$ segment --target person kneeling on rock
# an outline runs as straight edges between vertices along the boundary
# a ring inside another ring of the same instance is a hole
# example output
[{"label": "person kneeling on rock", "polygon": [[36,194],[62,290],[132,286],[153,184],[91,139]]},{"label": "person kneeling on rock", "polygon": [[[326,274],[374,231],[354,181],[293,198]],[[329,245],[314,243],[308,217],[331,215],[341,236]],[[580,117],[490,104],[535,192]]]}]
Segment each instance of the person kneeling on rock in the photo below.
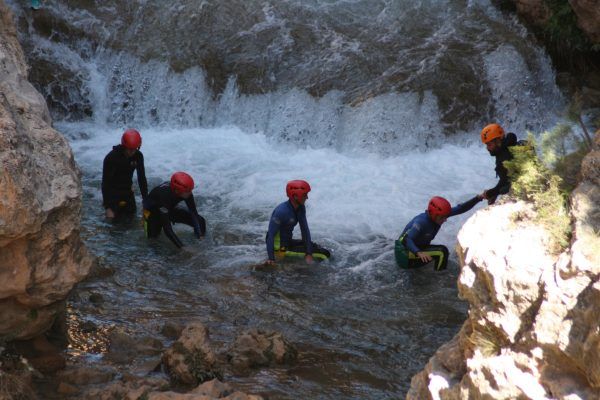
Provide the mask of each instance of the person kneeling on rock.
[{"label": "person kneeling on rock", "polygon": [[432,261],[435,261],[434,267],[437,271],[446,269],[448,260],[449,252],[446,246],[442,245],[432,245],[431,242],[435,237],[441,226],[449,217],[465,213],[471,209],[484,198],[483,195],[477,195],[471,199],[454,207],[443,197],[436,196],[430,199],[427,210],[423,213],[416,216],[407,224],[402,233],[395,243],[395,255],[398,266],[402,268],[416,268],[427,264]]},{"label": "person kneeling on rock", "polygon": [[[323,260],[330,257],[330,252],[312,241],[306,217],[306,212],[305,203],[308,198],[308,193],[311,189],[309,183],[303,180],[294,180],[287,183],[286,188],[286,193],[289,200],[278,205],[272,213],[266,237],[266,245],[268,256],[267,265],[275,265],[275,257],[276,253],[280,258],[287,257],[291,257],[304,256],[307,263],[311,264],[314,258]],[[302,236],[302,240],[292,239],[293,232],[295,225],[299,223]]]},{"label": "person kneeling on rock", "polygon": [[[204,218],[198,214],[192,192],[194,186],[194,182],[191,176],[184,172],[177,172],[172,175],[170,182],[165,182],[152,189],[144,203],[144,209],[143,220],[145,233],[148,238],[153,238],[158,236],[163,229],[165,234],[179,249],[184,245],[172,229],[172,224],[177,223],[182,223],[191,226],[194,230],[195,236],[199,239],[204,236],[206,229],[206,223]],[[186,202],[187,210],[176,206],[182,201]]]}]

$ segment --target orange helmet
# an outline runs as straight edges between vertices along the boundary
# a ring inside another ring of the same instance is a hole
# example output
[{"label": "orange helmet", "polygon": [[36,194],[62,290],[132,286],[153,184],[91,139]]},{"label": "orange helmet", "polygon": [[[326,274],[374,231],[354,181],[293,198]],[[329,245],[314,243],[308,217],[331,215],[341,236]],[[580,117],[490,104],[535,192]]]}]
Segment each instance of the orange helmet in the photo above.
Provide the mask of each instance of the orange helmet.
[{"label": "orange helmet", "polygon": [[432,218],[436,216],[440,216],[445,217],[449,216],[451,212],[451,205],[444,197],[435,196],[430,199],[427,210],[429,214]]},{"label": "orange helmet", "polygon": [[481,132],[481,140],[483,144],[487,143],[492,140],[498,138],[502,138],[504,135],[504,130],[499,124],[493,123],[484,127]]}]

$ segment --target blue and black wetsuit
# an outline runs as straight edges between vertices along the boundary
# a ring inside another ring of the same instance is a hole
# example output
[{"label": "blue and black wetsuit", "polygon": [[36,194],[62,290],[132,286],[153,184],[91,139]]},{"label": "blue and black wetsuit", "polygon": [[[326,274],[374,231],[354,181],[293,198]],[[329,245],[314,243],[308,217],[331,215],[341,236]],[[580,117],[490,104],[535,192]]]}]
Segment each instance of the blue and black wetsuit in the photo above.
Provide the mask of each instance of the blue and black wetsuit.
[{"label": "blue and black wetsuit", "polygon": [[[330,252],[312,241],[306,217],[306,207],[302,205],[295,209],[289,200],[278,205],[272,213],[266,238],[266,244],[269,260],[275,260],[275,251],[284,251],[286,256],[311,255],[315,258],[330,258]],[[293,231],[296,224],[300,225],[302,240],[292,239]]]},{"label": "blue and black wetsuit", "polygon": [[[146,236],[149,238],[157,237],[163,229],[168,238],[179,248],[184,246],[173,230],[171,225],[175,223],[183,223],[193,227],[196,237],[199,238],[205,234],[206,228],[206,223],[204,218],[198,214],[193,196],[184,199],[176,195],[170,188],[170,182],[164,182],[152,190],[144,202],[144,225]],[[187,210],[176,206],[182,201],[186,202]]]},{"label": "blue and black wetsuit", "polygon": [[144,159],[143,154],[138,150],[130,157],[126,156],[125,149],[122,145],[117,145],[108,153],[103,162],[102,187],[103,204],[105,209],[110,208],[116,214],[133,214],[136,210],[136,204],[132,184],[133,171],[137,171],[137,179],[142,199],[145,199],[148,195],[147,181],[145,176]]},{"label": "blue and black wetsuit", "polygon": [[[425,212],[416,216],[407,224],[399,238],[396,242],[396,250],[403,250],[408,253],[408,259],[401,261],[397,254],[396,258],[399,265],[404,268],[412,268],[421,266],[426,264],[417,257],[416,253],[421,252],[428,254],[435,260],[435,270],[442,270],[446,268],[449,254],[447,247],[442,245],[431,245],[431,242],[435,237],[441,226],[436,223],[432,220],[427,212]],[[452,208],[449,217],[461,214],[466,212],[473,208],[481,199],[477,196]],[[398,248],[402,245],[403,249]]]},{"label": "blue and black wetsuit", "polygon": [[502,164],[506,161],[512,160],[513,156],[509,148],[516,145],[522,145],[526,143],[526,141],[518,141],[517,136],[513,133],[509,133],[502,139],[502,143],[500,149],[492,155],[495,157],[495,170],[496,174],[499,179],[498,183],[492,188],[486,190],[486,194],[489,200],[489,204],[493,204],[498,196],[509,192],[511,184],[506,167]]}]

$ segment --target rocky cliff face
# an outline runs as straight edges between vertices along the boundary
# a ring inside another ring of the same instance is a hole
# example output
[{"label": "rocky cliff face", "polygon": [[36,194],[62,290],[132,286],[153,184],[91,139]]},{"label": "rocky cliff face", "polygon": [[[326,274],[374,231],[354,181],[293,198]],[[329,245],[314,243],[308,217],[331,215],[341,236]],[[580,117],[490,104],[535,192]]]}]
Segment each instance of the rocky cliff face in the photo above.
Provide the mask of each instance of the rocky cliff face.
[{"label": "rocky cliff face", "polygon": [[[600,43],[600,0],[569,0],[568,2],[573,10],[577,18],[577,25],[584,33],[589,38],[592,43]],[[534,26],[543,27],[553,13],[548,5],[547,0],[512,0],[516,7],[518,13]]]},{"label": "rocky cliff face", "polygon": [[520,217],[533,212],[525,203],[509,203],[480,211],[467,221],[459,233],[457,249],[462,264],[458,283],[460,296],[470,303],[468,318],[458,334],[436,352],[423,371],[413,378],[407,399],[600,399],[600,231],[600,130],[596,135],[596,149],[585,158],[582,167],[582,179],[571,200],[574,228],[572,246],[558,256],[546,253],[547,235],[543,229],[532,225]]},{"label": "rocky cliff face", "polygon": [[66,140],[52,128],[46,102],[27,80],[27,67],[22,50],[17,40],[11,14],[4,3],[0,0],[0,340],[7,340],[29,338],[40,334],[52,324],[55,316],[64,306],[64,300],[72,286],[87,275],[91,261],[79,236],[81,199],[81,186],[77,168],[70,148]]}]

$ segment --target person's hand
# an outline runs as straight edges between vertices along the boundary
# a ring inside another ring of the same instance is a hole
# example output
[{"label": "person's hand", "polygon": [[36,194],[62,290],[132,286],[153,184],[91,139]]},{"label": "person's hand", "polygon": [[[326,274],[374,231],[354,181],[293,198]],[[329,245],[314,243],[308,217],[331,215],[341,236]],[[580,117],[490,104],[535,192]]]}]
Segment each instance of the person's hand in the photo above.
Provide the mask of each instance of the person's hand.
[{"label": "person's hand", "polygon": [[484,200],[486,197],[486,193],[485,191],[481,193],[476,196],[477,197],[479,201]]},{"label": "person's hand", "polygon": [[105,211],[106,218],[111,219],[115,218],[115,214],[113,210],[111,208],[107,208]]},{"label": "person's hand", "polygon": [[423,262],[428,262],[432,261],[432,257],[428,254],[423,252],[417,252],[416,254],[419,259]]},{"label": "person's hand", "polygon": [[305,260],[307,264],[313,264],[314,262],[313,256],[308,254],[306,255],[305,256]]},{"label": "person's hand", "polygon": [[273,266],[276,264],[275,260],[271,260],[270,259],[266,260],[264,264],[266,265]]}]

